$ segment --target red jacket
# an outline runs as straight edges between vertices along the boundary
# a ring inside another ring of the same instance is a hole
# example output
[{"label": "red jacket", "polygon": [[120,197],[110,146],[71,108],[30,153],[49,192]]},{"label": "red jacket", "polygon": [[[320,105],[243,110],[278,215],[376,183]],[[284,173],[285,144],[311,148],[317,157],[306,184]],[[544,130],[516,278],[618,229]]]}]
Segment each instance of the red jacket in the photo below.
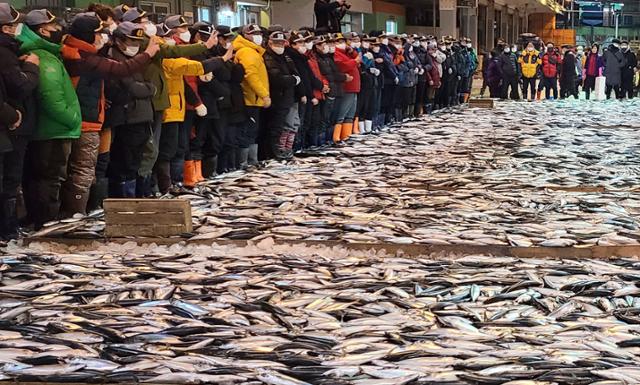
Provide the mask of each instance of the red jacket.
[{"label": "red jacket", "polygon": [[[329,82],[327,78],[321,73],[316,55],[312,50],[307,51],[307,56],[309,59],[308,63],[314,76],[322,82],[325,86],[329,87]],[[320,90],[314,89],[313,93],[315,98],[319,100],[325,100],[325,94]]]},{"label": "red jacket", "polygon": [[[185,82],[189,89],[185,88],[186,100],[187,102],[186,109],[192,111],[198,106],[204,104],[199,94],[198,89],[198,76],[184,76]],[[187,42],[183,42],[177,34],[173,35],[173,40],[176,41],[176,45],[187,45],[191,43]]]},{"label": "red jacket", "polygon": [[354,49],[350,52],[336,48],[335,52],[334,59],[340,71],[353,77],[352,81],[343,83],[343,91],[346,93],[359,93],[361,85],[359,65],[356,59],[358,54]]},{"label": "red jacket", "polygon": [[554,53],[552,54],[546,53],[542,59],[542,67],[543,75],[548,78],[552,78],[557,77],[559,71],[558,68],[562,63],[562,59],[559,54]]},{"label": "red jacket", "polygon": [[[441,87],[441,77],[440,72],[442,64],[437,62],[436,57],[432,55],[431,58],[433,63],[430,70],[426,72],[427,82],[433,82],[433,85],[429,86],[432,88],[437,89]],[[437,67],[440,66],[440,69]]]}]

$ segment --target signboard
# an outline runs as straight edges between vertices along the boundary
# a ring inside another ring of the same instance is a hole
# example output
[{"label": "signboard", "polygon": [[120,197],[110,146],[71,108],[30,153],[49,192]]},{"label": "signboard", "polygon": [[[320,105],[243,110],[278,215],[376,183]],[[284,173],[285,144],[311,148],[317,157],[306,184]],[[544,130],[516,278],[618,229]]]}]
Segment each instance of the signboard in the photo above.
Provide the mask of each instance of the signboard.
[{"label": "signboard", "polygon": [[440,0],[439,5],[439,9],[443,11],[455,11],[457,5],[456,0]]},{"label": "signboard", "polygon": [[478,0],[457,0],[457,7],[460,8],[477,8],[478,6]]}]

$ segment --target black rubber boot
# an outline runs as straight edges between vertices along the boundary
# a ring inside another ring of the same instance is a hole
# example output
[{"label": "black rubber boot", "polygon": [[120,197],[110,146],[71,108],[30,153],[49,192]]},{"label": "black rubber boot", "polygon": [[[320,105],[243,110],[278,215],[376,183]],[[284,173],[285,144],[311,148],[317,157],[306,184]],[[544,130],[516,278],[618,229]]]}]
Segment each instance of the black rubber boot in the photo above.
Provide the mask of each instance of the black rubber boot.
[{"label": "black rubber boot", "polygon": [[219,157],[216,156],[212,157],[206,158],[202,160],[202,176],[206,179],[210,179],[216,176],[218,172],[218,158]]},{"label": "black rubber boot", "polygon": [[17,198],[1,198],[0,205],[0,239],[8,240],[17,239],[19,236],[19,225],[17,215]]},{"label": "black rubber boot", "polygon": [[108,197],[109,182],[108,178],[97,178],[95,184],[93,184],[90,190],[89,200],[87,204],[87,211],[90,212],[99,209],[103,208],[103,201]]}]

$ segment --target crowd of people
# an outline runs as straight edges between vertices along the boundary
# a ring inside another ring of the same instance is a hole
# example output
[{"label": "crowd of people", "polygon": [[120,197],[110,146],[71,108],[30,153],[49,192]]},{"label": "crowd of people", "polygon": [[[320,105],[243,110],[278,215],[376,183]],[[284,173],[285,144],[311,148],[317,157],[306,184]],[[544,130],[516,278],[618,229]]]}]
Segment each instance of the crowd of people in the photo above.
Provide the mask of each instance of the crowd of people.
[{"label": "crowd of people", "polygon": [[495,49],[483,58],[483,76],[484,82],[481,93],[484,95],[488,86],[491,97],[505,99],[519,99],[522,90],[522,98],[532,100],[566,98],[573,96],[578,100],[581,90],[585,93],[586,100],[590,98],[596,87],[596,79],[601,76],[607,100],[613,96],[619,99],[633,98],[637,91],[638,81],[637,74],[639,65],[636,55],[630,47],[628,41],[613,39],[611,44],[603,49],[596,43],[586,49],[582,46],[562,45],[559,50],[552,42],[541,44],[539,51],[534,42],[530,40],[521,51],[517,45],[511,46],[500,40]]},{"label": "crowd of people", "polygon": [[[18,238],[20,226],[38,229],[49,221],[84,214],[100,207],[104,198],[154,197],[192,187],[201,181],[226,172],[254,167],[266,159],[288,160],[298,152],[329,145],[342,145],[353,135],[375,133],[383,127],[468,100],[478,59],[470,40],[412,35],[391,35],[376,30],[367,35],[303,28],[291,31],[275,25],[267,29],[252,24],[236,28],[199,22],[191,25],[183,15],[167,16],[161,24],[152,23],[151,15],[135,7],[93,4],[66,23],[45,9],[33,10],[23,16],[8,3],[0,3],[0,239]],[[26,215],[18,221],[18,197],[22,191]]]}]

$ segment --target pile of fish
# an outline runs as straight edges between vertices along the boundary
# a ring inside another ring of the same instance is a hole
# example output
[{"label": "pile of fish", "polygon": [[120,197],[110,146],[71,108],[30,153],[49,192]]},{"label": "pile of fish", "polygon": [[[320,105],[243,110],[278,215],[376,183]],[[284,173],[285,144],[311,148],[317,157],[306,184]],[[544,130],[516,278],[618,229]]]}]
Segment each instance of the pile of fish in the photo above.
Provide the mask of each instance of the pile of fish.
[{"label": "pile of fish", "polygon": [[[609,102],[559,101],[550,103],[503,102],[495,109],[459,108],[396,127],[383,134],[356,137],[349,146],[313,151],[288,163],[271,162],[255,171],[230,174],[203,184],[198,191],[179,196],[193,201],[194,239],[259,239],[267,238],[376,243],[458,245],[487,245],[579,247],[639,244],[640,237],[640,101]],[[98,213],[92,217],[49,226],[37,236],[99,237],[104,226]]]},{"label": "pile of fish", "polygon": [[640,261],[628,259],[571,261],[503,258],[486,256],[405,258],[372,252],[350,252],[346,249],[274,245],[269,239],[248,247],[204,246],[139,247],[134,244],[110,245],[84,252],[33,243],[30,249],[10,248],[0,252],[0,381],[189,383],[299,385],[498,384],[521,385],[580,384],[640,384]]}]

